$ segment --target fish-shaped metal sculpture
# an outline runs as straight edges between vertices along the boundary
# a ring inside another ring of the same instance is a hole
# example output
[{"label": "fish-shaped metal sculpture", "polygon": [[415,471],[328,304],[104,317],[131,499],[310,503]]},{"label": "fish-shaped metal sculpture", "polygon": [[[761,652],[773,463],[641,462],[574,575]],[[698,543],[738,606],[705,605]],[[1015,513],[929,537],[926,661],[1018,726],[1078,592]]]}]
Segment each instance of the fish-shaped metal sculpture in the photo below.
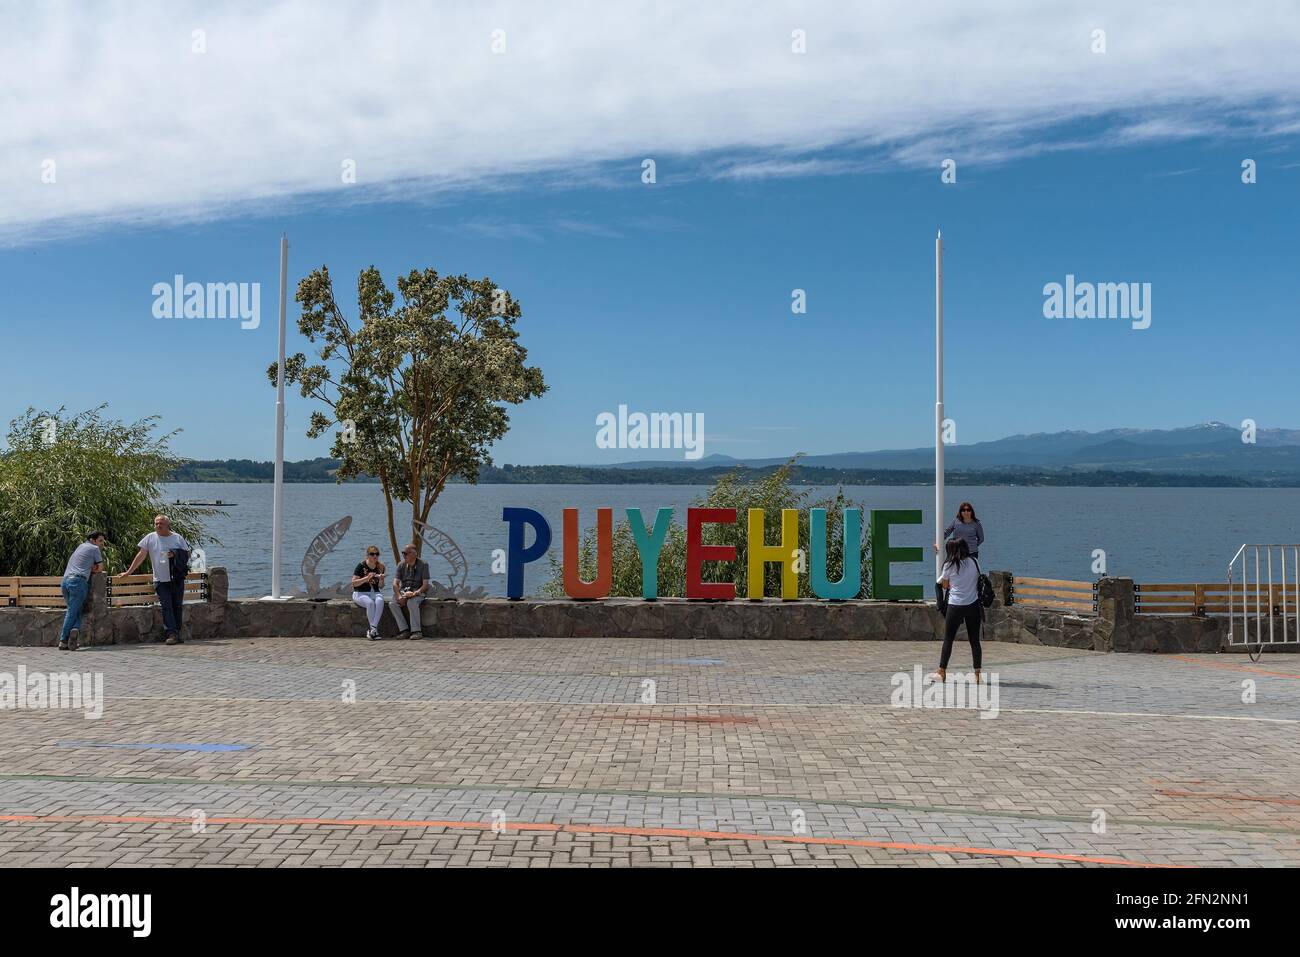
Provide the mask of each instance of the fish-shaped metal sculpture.
[{"label": "fish-shaped metal sculpture", "polygon": [[416,520],[415,524],[419,526],[422,540],[428,546],[432,553],[443,559],[451,568],[446,577],[447,584],[443,585],[439,582],[431,582],[431,592],[438,598],[463,598],[480,597],[487,593],[483,588],[471,589],[466,588],[468,573],[468,563],[459,545],[446,533],[430,525]]},{"label": "fish-shaped metal sculpture", "polygon": [[352,523],[352,516],[346,516],[325,528],[313,539],[302,560],[301,571],[308,597],[320,594],[320,576],[315,573],[320,560],[332,551],[347,533]]}]

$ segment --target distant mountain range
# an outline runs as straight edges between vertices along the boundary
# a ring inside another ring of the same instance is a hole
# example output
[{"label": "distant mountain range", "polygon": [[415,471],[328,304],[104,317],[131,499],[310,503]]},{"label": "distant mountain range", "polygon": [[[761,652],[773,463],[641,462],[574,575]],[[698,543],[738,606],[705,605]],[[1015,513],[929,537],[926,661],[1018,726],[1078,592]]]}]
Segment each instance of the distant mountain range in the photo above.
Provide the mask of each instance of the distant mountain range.
[{"label": "distant mountain range", "polygon": [[[1097,432],[1072,431],[1015,435],[994,441],[947,447],[945,457],[950,482],[975,484],[1164,486],[1193,485],[1300,486],[1300,430],[1258,429],[1253,443],[1242,442],[1242,430],[1218,421],[1179,429],[1114,429]],[[480,483],[539,484],[701,484],[736,466],[764,471],[785,463],[787,457],[742,459],[713,453],[698,460],[670,459],[576,466],[502,466],[483,469]],[[934,449],[928,448],[806,455],[800,461],[795,480],[812,484],[906,485],[927,483],[932,477]],[[171,477],[178,482],[268,482],[273,480],[273,463],[247,460],[186,461]],[[327,457],[285,464],[287,482],[332,482],[338,462]]]},{"label": "distant mountain range", "polygon": [[[1253,443],[1243,442],[1241,429],[1217,421],[1179,429],[1112,429],[1098,432],[1070,431],[1015,435],[992,441],[947,447],[944,464],[955,470],[1005,470],[1011,468],[1081,471],[1110,470],[1236,476],[1266,481],[1283,478],[1300,478],[1300,429],[1258,429]],[[933,446],[912,449],[808,455],[800,459],[803,466],[842,469],[884,469],[913,470],[933,468]],[[740,459],[714,454],[689,463],[680,459],[618,463],[602,468],[713,468],[742,465],[757,469],[782,463],[784,458]]]}]

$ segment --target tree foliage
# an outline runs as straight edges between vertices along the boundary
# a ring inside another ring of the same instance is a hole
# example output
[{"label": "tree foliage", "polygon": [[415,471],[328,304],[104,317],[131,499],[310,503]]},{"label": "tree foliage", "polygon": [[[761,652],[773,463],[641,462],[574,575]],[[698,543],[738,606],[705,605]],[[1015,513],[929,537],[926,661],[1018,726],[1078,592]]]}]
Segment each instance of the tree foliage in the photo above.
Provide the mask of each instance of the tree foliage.
[{"label": "tree foliage", "polygon": [[159,486],[180,462],[169,450],[169,441],[176,433],[155,436],[157,417],[149,417],[130,424],[104,417],[104,406],[71,415],[61,408],[53,412],[30,409],[10,423],[6,451],[0,459],[0,575],[61,575],[72,551],[94,530],[104,531],[108,539],[105,555],[109,572],[122,572],[136,550],[138,541],[152,529],[154,515],[168,513],[175,529],[193,545],[212,540],[203,534],[202,519],[213,510],[164,503]]},{"label": "tree foliage", "polygon": [[[329,412],[313,411],[308,436],[316,437],[338,428],[331,454],[342,462],[335,477],[341,482],[363,474],[377,477],[384,491],[394,563],[408,535],[399,536],[393,508],[396,500],[411,505],[410,540],[421,546],[420,532],[445,484],[454,477],[476,483],[480,467],[491,464],[489,447],[508,432],[507,406],[541,395],[546,389],[540,369],[525,365],[526,355],[515,324],[522,314],[518,301],[488,278],[471,279],[464,275],[441,276],[432,268],[397,277],[398,301],[374,266],[360,272],[357,286],[358,314],[356,323],[349,322],[337,302],[328,267],[322,266],[301,281],[295,298],[303,306],[298,328],[315,347],[315,362],[300,353],[286,359],[286,382],[296,384],[303,396],[318,399]],[[267,375],[274,384],[278,365],[272,363]]]},{"label": "tree foliage", "polygon": [[[735,563],[705,562],[700,576],[704,582],[735,582],[737,598],[747,595],[748,572],[747,521],[748,508],[765,509],[765,539],[769,543],[780,541],[782,509],[799,509],[799,548],[809,553],[809,509],[827,509],[828,543],[827,576],[837,582],[843,573],[843,509],[861,507],[864,517],[861,542],[856,543],[861,555],[862,585],[857,597],[870,595],[870,531],[866,519],[869,513],[864,505],[847,499],[840,487],[834,495],[812,501],[812,490],[795,488],[791,480],[798,456],[771,472],[759,476],[739,468],[719,478],[705,494],[692,502],[693,507],[736,509],[736,524],[705,524],[701,532],[704,545],[730,545],[736,547]],[[625,520],[616,524],[613,533],[613,571],[612,596],[638,597],[642,595],[642,564],[629,523]],[[663,597],[685,597],[686,529],[674,519],[658,559],[658,594]],[[579,570],[585,581],[596,577],[596,531],[593,527],[584,534],[579,551]],[[542,588],[544,596],[564,597],[562,561],[551,551],[552,576]],[[772,562],[765,565],[764,595],[780,596],[780,567]],[[799,597],[813,597],[806,572],[799,576]],[[652,510],[642,517],[652,523]]]}]

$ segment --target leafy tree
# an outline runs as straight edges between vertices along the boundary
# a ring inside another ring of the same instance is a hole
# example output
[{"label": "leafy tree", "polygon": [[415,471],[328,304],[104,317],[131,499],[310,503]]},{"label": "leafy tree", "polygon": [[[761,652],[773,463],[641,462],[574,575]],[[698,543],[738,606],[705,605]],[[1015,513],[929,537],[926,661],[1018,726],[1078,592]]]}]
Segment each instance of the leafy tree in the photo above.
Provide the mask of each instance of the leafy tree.
[{"label": "leafy tree", "polygon": [[[420,531],[448,480],[455,476],[476,483],[480,467],[491,464],[488,448],[508,432],[509,420],[504,404],[518,404],[547,390],[540,369],[528,366],[515,324],[522,314],[518,301],[488,278],[470,280],[466,275],[441,276],[432,268],[397,277],[400,305],[374,266],[361,271],[357,282],[358,322],[353,326],[338,305],[328,267],[323,266],[300,281],[295,300],[303,305],[297,328],[316,346],[316,364],[310,364],[302,352],[286,359],[286,382],[297,384],[303,396],[320,400],[331,412],[313,411],[307,436],[317,437],[339,426],[331,454],[342,462],[335,477],[340,482],[362,475],[376,476],[384,490],[390,541],[395,563],[400,557],[394,502],[410,503],[410,539],[421,547]],[[272,363],[267,376],[275,383],[278,363]]]},{"label": "leafy tree", "polygon": [[139,539],[150,531],[155,514],[167,513],[177,531],[194,545],[213,540],[203,534],[202,520],[214,510],[165,503],[158,487],[181,462],[169,450],[169,440],[177,433],[155,436],[157,417],[149,417],[130,424],[102,417],[105,406],[71,415],[61,408],[53,412],[30,409],[10,423],[6,452],[0,458],[0,575],[60,575],[73,549],[93,530],[103,531],[109,540],[104,554],[109,572],[121,572],[135,553]]},{"label": "leafy tree", "polygon": [[[848,500],[840,487],[833,496],[811,501],[812,491],[796,489],[791,480],[798,455],[771,472],[757,476],[741,467],[719,478],[709,490],[691,504],[699,508],[736,508],[737,522],[731,525],[705,524],[701,537],[705,545],[735,545],[735,563],[705,562],[700,577],[705,582],[734,581],[738,599],[747,595],[747,509],[764,508],[766,542],[780,541],[782,509],[799,509],[799,545],[807,555],[809,546],[808,520],[810,508],[827,509],[828,550],[827,575],[832,582],[840,579],[843,568],[843,509],[863,508],[862,542],[856,543],[861,555],[862,587],[857,597],[870,595],[870,533],[865,505]],[[625,519],[614,526],[612,545],[613,566],[611,596],[642,596],[642,565],[630,525]],[[686,529],[674,519],[658,559],[658,594],[663,597],[685,597]],[[586,581],[596,576],[596,531],[594,527],[585,532],[579,550],[579,570]],[[541,591],[548,597],[564,597],[562,561],[553,549],[551,556],[552,575]],[[779,565],[766,563],[764,595],[779,596],[781,586]],[[806,572],[799,576],[799,597],[813,597]],[[642,517],[653,522],[653,509]]]}]

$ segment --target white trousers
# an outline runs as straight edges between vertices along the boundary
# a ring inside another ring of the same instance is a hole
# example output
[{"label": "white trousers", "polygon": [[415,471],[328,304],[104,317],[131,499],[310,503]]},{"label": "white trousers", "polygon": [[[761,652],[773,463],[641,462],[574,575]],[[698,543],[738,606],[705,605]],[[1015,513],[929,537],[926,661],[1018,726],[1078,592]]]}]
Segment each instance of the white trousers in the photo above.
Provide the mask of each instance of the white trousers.
[{"label": "white trousers", "polygon": [[378,629],[384,606],[384,599],[382,594],[378,592],[367,592],[353,591],[352,596],[353,602],[365,609],[370,628]]}]

